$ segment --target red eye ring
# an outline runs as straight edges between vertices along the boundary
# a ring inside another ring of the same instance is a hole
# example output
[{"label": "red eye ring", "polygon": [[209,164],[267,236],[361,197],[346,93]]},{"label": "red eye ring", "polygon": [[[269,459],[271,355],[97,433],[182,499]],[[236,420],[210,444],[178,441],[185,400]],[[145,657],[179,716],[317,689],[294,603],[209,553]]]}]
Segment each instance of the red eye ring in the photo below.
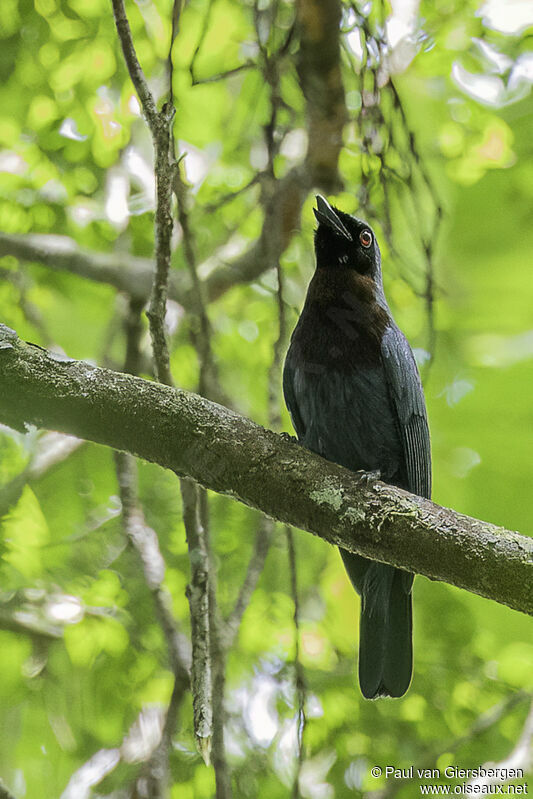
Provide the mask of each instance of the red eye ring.
[{"label": "red eye ring", "polygon": [[368,248],[372,245],[372,234],[369,229],[365,229],[359,234],[359,239],[363,247]]}]

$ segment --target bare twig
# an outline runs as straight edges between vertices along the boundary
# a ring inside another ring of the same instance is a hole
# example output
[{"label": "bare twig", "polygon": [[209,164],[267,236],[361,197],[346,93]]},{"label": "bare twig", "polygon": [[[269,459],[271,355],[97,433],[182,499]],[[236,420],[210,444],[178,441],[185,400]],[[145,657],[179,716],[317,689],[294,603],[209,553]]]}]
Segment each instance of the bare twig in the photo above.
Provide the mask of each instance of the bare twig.
[{"label": "bare twig", "polygon": [[214,0],[209,0],[209,1],[203,21],[199,37],[189,66],[189,70],[191,77],[192,84],[195,85],[196,82],[195,65],[209,27]]},{"label": "bare twig", "polygon": [[202,78],[198,78],[196,72],[196,62],[199,55],[209,27],[214,0],[210,0],[205,14],[200,33],[189,67],[189,71],[191,78],[192,86],[216,82],[232,76],[255,66],[254,62],[249,60],[242,64],[217,74]]},{"label": "bare twig", "polygon": [[118,35],[122,48],[129,74],[139,97],[143,111],[154,137],[157,135],[158,121],[159,116],[155,102],[137,57],[124,5],[123,0],[111,0]]},{"label": "bare twig", "polygon": [[148,315],[157,376],[159,381],[172,386],[168,348],[165,333],[166,306],[168,291],[168,282],[171,258],[171,240],[173,225],[173,219],[171,210],[173,174],[176,166],[172,158],[171,139],[171,127],[175,109],[168,102],[157,117],[158,123],[154,137],[156,188],[156,207],[155,218],[156,240],[156,267]]},{"label": "bare twig", "polygon": [[165,103],[160,113],[158,110],[137,57],[124,7],[123,0],[112,0],[113,8],[117,30],[130,76],[139,96],[152,135],[155,153],[156,199],[155,226],[155,244],[156,266],[148,313],[156,373],[158,380],[168,385],[172,385],[168,348],[164,329],[171,253],[171,240],[173,225],[173,220],[171,211],[172,181],[175,165],[172,155],[171,142],[171,128],[175,112],[172,103]]},{"label": "bare twig", "polygon": [[174,64],[172,54],[173,45],[179,32],[181,13],[183,0],[174,0],[173,4],[172,21],[171,38],[167,62],[169,90],[169,101],[170,106],[174,106],[173,82]]},{"label": "bare twig", "polygon": [[216,592],[216,572],[213,552],[211,544],[209,506],[207,491],[202,487],[198,487],[199,497],[200,516],[205,533],[208,550],[209,568],[208,598],[209,604],[210,655],[211,663],[212,685],[212,709],[213,729],[211,757],[215,773],[216,793],[216,799],[231,799],[232,795],[231,779],[229,765],[227,760],[225,744],[225,730],[226,712],[225,703],[226,653],[222,636],[223,624],[220,614]]},{"label": "bare twig", "polygon": [[[188,546],[191,565],[191,622],[193,617],[193,612],[201,616],[192,626],[194,646],[198,647],[198,692],[193,689],[193,710],[196,714],[195,727],[199,747],[207,764],[211,755],[215,774],[217,799],[231,799],[231,783],[224,742],[225,704],[225,678],[226,660],[222,637],[222,629],[216,594],[216,575],[213,555],[211,550],[208,496],[206,490],[189,482],[185,496],[192,502],[193,490],[196,510],[196,538],[198,551]],[[211,329],[201,283],[198,279],[194,240],[187,209],[187,192],[178,167],[174,177],[174,190],[177,200],[179,221],[182,229],[185,256],[195,295],[196,323],[193,338],[200,366],[199,394],[223,402],[225,398],[219,383],[211,345]],[[198,560],[203,562],[203,572],[198,572]],[[197,725],[202,724],[204,732],[199,734]],[[189,509],[189,525],[193,523],[192,515]],[[193,604],[193,586],[195,591]]]},{"label": "bare twig", "polygon": [[[156,197],[155,226],[155,253],[156,263],[148,315],[156,376],[159,382],[172,386],[168,348],[165,333],[165,323],[171,253],[171,241],[173,222],[171,207],[172,195],[172,179],[175,166],[171,144],[171,130],[175,109],[169,101],[159,113],[137,58],[122,0],[112,0],[117,30],[130,76],[138,93],[152,135],[155,155]],[[156,534],[144,524],[140,510],[136,505],[136,466],[127,454],[117,453],[117,466],[125,524],[129,536],[142,558],[147,582],[155,593],[156,605],[162,626],[167,638],[174,676],[174,688],[161,741],[149,762],[148,773],[149,795],[156,797],[164,793],[168,770],[168,753],[178,708],[184,691],[189,685],[176,643],[175,625],[166,596],[161,591],[161,582],[165,564],[158,551]],[[127,356],[127,366],[136,366],[138,362],[138,328],[130,323],[128,330],[129,345]],[[174,5],[173,37],[177,29],[178,19]],[[169,53],[170,81],[172,81],[172,57]]]},{"label": "bare twig", "polygon": [[198,277],[194,237],[190,223],[187,205],[187,188],[182,178],[179,163],[174,174],[173,188],[177,200],[178,218],[182,231],[184,252],[195,298],[194,305],[195,309],[194,320],[193,340],[199,360],[200,371],[198,391],[201,395],[222,403],[228,405],[228,400],[219,383],[217,370],[211,344],[211,327],[206,307],[206,301],[204,288]]},{"label": "bare twig", "polygon": [[233,645],[237,636],[241,621],[262,573],[274,529],[274,523],[272,519],[261,515],[257,529],[252,554],[249,561],[245,578],[242,584],[235,604],[225,623],[224,630],[224,647],[229,650]]},{"label": "bare twig", "polygon": [[260,181],[261,177],[261,173],[255,173],[253,177],[243,186],[241,188],[223,195],[216,200],[203,206],[203,210],[207,213],[212,213],[217,211],[222,207],[246,192]]},{"label": "bare twig", "polygon": [[298,799],[300,795],[299,784],[301,770],[304,758],[304,739],[306,720],[306,686],[303,666],[300,659],[300,614],[296,559],[294,536],[291,526],[285,526],[288,549],[291,584],[291,590],[294,606],[294,654],[295,688],[297,699],[297,764],[292,787],[292,799]]},{"label": "bare twig", "polygon": [[150,796],[156,799],[165,795],[165,786],[168,780],[168,755],[171,736],[174,730],[178,708],[189,685],[189,673],[188,666],[182,654],[180,636],[171,609],[171,598],[162,585],[164,576],[165,564],[160,552],[156,533],[146,524],[141,510],[137,503],[137,471],[134,457],[123,452],[116,452],[115,456],[125,532],[141,561],[147,586],[152,596],[157,617],[163,631],[168,648],[170,661],[175,680],[172,701],[167,711],[166,721],[161,741],[150,758],[143,774],[143,778],[150,786]]},{"label": "bare twig", "polygon": [[193,78],[193,86],[218,82],[226,79],[246,70],[254,68],[257,66],[254,62],[250,60],[222,72],[203,78]]},{"label": "bare twig", "polygon": [[189,553],[190,571],[190,581],[187,591],[190,609],[192,645],[193,653],[191,676],[193,699],[194,730],[198,749],[206,764],[209,764],[213,732],[212,688],[210,641],[209,598],[209,567],[206,534],[200,515],[198,488],[192,480],[182,479],[180,483],[183,507],[183,516]]}]

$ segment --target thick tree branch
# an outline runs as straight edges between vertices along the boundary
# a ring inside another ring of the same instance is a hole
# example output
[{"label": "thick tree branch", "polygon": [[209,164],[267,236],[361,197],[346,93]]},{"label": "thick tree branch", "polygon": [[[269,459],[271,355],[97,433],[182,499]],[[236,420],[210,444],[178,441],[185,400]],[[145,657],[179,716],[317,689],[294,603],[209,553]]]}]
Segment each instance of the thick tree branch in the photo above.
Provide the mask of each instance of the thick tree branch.
[{"label": "thick tree branch", "polygon": [[345,549],[455,585],[533,615],[533,540],[508,530],[466,516],[377,481],[370,483],[239,415],[194,394],[74,361],[59,360],[40,348],[20,341],[13,331],[0,326],[0,422],[22,430],[28,424],[64,432],[137,455],[197,481],[216,492],[228,494],[278,520],[306,530]]}]

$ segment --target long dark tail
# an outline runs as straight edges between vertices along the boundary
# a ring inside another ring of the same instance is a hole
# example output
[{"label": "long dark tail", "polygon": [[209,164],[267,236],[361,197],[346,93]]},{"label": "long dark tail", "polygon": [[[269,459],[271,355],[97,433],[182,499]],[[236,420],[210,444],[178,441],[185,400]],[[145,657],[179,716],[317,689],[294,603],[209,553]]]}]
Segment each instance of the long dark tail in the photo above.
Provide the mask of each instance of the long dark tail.
[{"label": "long dark tail", "polygon": [[412,608],[411,589],[414,575],[393,567],[368,560],[340,549],[350,579],[361,597],[359,660],[359,678],[362,694],[369,699],[385,696],[400,697],[408,690],[412,674]]}]

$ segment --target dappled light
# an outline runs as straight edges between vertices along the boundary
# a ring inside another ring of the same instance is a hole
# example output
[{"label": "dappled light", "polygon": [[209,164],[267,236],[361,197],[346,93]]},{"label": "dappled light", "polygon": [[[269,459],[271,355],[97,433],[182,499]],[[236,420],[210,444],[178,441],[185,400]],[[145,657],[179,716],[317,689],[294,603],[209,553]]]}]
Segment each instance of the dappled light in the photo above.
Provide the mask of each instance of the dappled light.
[{"label": "dappled light", "polygon": [[[485,520],[501,527],[501,538],[486,545],[494,555],[531,533],[533,350],[533,3],[526,0],[373,0],[244,0],[146,0],[124,3],[140,71],[125,62],[119,0],[3,0],[0,26],[0,323],[18,334],[0,330],[0,367],[18,349],[28,355],[21,371],[28,377],[45,349],[53,386],[24,428],[31,395],[0,403],[0,796],[9,797],[197,799],[414,799],[427,784],[474,793],[533,784],[533,651],[531,617],[503,604],[478,549],[467,563],[478,579],[474,590],[462,572],[449,584],[435,561],[413,582],[414,677],[404,698],[365,701],[356,683],[360,604],[343,570],[334,530],[320,530],[321,505],[343,512],[349,483],[309,486],[315,502],[297,523],[327,540],[284,524],[300,498],[297,469],[302,451],[282,399],[282,364],[314,270],[315,194],[371,225],[381,250],[384,289],[394,318],[409,340],[422,377],[431,431],[434,505],[398,505],[375,524],[377,547],[411,524],[407,555],[415,559],[425,546],[417,522],[440,512],[446,532],[463,536],[457,514],[471,515],[472,536]],[[194,434],[181,434],[163,468],[151,453],[169,447],[174,406],[193,401],[179,390],[198,393]],[[241,427],[243,416],[286,436],[281,465],[256,428]],[[58,375],[71,375],[80,399],[69,418],[47,417],[68,394]],[[364,485],[367,513],[379,514],[386,486]],[[283,469],[283,490],[276,493],[264,470]],[[245,460],[251,435],[257,435],[257,461]],[[148,415],[144,387],[161,403]],[[143,446],[125,446],[135,435],[142,419]]]}]

